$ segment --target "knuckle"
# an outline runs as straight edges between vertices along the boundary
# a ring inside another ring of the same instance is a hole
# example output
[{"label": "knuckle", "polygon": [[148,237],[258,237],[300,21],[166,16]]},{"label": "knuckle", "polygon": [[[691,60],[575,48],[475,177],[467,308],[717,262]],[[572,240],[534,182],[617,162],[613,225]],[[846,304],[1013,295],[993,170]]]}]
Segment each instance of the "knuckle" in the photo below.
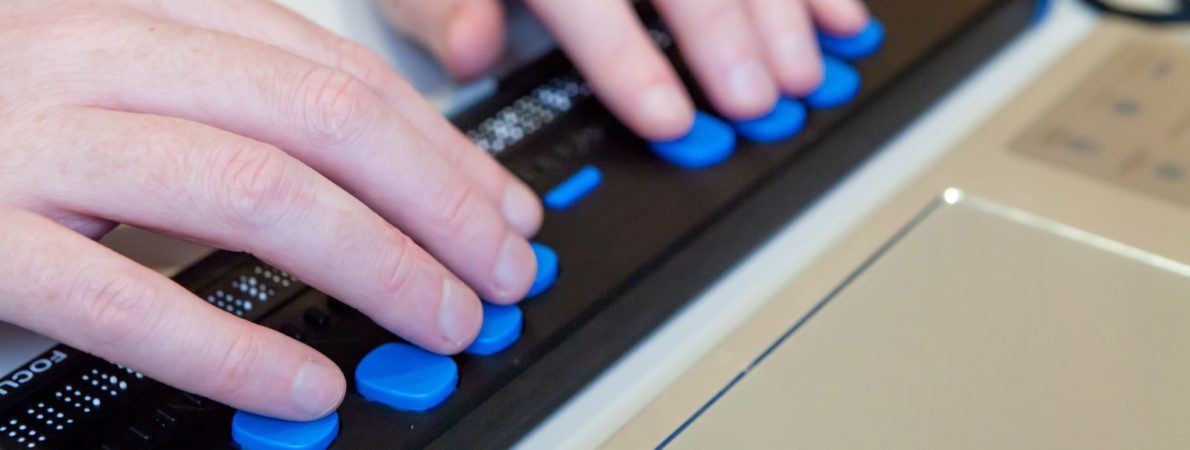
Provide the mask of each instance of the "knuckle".
[{"label": "knuckle", "polygon": [[253,385],[254,375],[257,371],[259,362],[263,360],[265,344],[257,332],[245,332],[232,335],[229,341],[224,345],[215,349],[219,355],[210,379],[215,384],[211,388],[211,395],[220,398],[235,398],[247,387]]},{"label": "knuckle", "polygon": [[404,298],[411,286],[412,279],[416,272],[415,267],[417,263],[413,254],[414,244],[408,236],[400,235],[394,245],[388,246],[392,249],[389,256],[380,264],[378,284],[385,298]]},{"label": "knuckle", "polygon": [[728,28],[728,25],[739,21],[744,16],[744,12],[740,5],[733,1],[718,1],[708,6],[700,12],[694,23],[711,24],[716,29],[722,30]]},{"label": "knuckle", "polygon": [[475,187],[469,184],[458,186],[452,186],[442,195],[437,208],[436,227],[444,238],[450,238],[463,235],[471,224],[477,212],[482,201],[486,201],[481,192]]},{"label": "knuckle", "polygon": [[379,85],[385,74],[392,70],[388,64],[378,55],[369,48],[347,39],[336,37],[334,46],[338,61],[337,67],[344,71],[355,73],[357,77],[365,82]]},{"label": "knuckle", "polygon": [[138,277],[127,274],[118,274],[102,279],[88,279],[77,283],[68,289],[66,295],[67,301],[65,307],[78,313],[87,344],[95,349],[108,349],[137,345],[144,335],[158,319],[154,300],[156,296],[148,283],[140,282]]},{"label": "knuckle", "polygon": [[224,162],[218,165],[217,184],[222,187],[222,197],[215,200],[220,203],[226,217],[234,224],[253,229],[267,228],[278,223],[293,212],[302,210],[302,204],[310,202],[307,185],[295,162],[290,161],[280,152],[244,146],[229,152]]},{"label": "knuckle", "polygon": [[361,133],[366,123],[369,105],[368,101],[369,89],[355,77],[343,71],[324,67],[318,67],[310,72],[302,83],[302,93],[298,97],[303,104],[300,108],[311,141],[328,144],[350,142]]}]

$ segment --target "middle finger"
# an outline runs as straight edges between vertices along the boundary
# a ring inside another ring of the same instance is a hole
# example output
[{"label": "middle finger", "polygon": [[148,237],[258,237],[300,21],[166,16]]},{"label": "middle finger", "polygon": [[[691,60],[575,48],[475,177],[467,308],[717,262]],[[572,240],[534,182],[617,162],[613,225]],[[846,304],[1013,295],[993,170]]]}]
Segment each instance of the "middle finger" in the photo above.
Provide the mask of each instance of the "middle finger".
[{"label": "middle finger", "polygon": [[237,36],[164,23],[146,17],[129,23],[132,30],[153,28],[152,39],[125,39],[131,44],[102,60],[88,60],[90,73],[84,83],[97,89],[79,86],[80,102],[125,111],[165,115],[193,120],[275,145],[332,179],[413,237],[486,299],[505,303],[518,300],[528,291],[536,265],[528,242],[509,226],[479,188],[433,148],[426,138],[355,77],[328,67],[319,65],[271,46]]},{"label": "middle finger", "polygon": [[711,101],[720,112],[734,119],[751,119],[769,112],[776,102],[778,94],[775,83],[761,54],[759,42],[753,32],[748,12],[743,3],[738,0],[654,0],[658,8],[673,31],[683,54]]}]

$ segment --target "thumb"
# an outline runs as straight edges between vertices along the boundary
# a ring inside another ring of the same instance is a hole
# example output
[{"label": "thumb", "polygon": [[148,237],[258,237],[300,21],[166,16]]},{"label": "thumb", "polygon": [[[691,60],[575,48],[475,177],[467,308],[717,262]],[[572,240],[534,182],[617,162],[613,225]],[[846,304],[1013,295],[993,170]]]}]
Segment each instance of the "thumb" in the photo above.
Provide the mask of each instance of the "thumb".
[{"label": "thumb", "polygon": [[493,64],[503,48],[504,36],[504,14],[498,0],[378,0],[386,16],[401,32],[413,38],[433,52],[450,73],[457,78],[471,78],[481,75]]}]

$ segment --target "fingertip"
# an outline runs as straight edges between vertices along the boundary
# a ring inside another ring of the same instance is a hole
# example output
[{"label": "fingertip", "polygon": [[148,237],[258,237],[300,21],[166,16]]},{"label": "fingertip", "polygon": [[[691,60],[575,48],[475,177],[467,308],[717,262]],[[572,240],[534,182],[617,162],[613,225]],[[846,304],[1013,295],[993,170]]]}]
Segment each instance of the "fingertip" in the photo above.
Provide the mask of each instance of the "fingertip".
[{"label": "fingertip", "polygon": [[448,71],[456,78],[469,79],[480,76],[492,66],[502,51],[504,39],[503,11],[499,4],[489,0],[459,2],[452,18],[447,26],[446,49],[447,54],[442,57]]},{"label": "fingertip", "polygon": [[508,183],[501,204],[501,212],[507,222],[524,238],[529,238],[536,234],[542,224],[544,211],[541,201],[535,193],[526,185],[518,179],[512,178]]},{"label": "fingertip", "polygon": [[324,417],[334,411],[342,401],[346,392],[346,381],[342,371],[328,359],[321,355],[309,356],[299,367],[294,376],[291,391],[290,400],[296,412],[295,416],[282,418],[296,420],[313,420]]},{"label": "fingertip", "polygon": [[777,91],[775,83],[765,64],[758,60],[749,60],[736,64],[728,70],[723,80],[725,88],[722,92],[727,93],[717,97],[715,102],[718,110],[727,117],[738,120],[752,119],[763,115],[770,111],[777,101]]},{"label": "fingertip", "polygon": [[775,54],[773,59],[781,91],[787,94],[798,97],[810,94],[820,86],[824,79],[824,69],[821,55],[814,37],[807,35],[797,34],[784,37],[773,46]]},{"label": "fingertip", "polygon": [[814,3],[813,12],[820,28],[829,35],[842,37],[853,36],[861,32],[870,19],[870,14],[867,8],[862,2],[854,0],[844,1],[819,1]]},{"label": "fingertip", "polygon": [[492,278],[494,286],[485,293],[484,298],[492,303],[501,304],[510,304],[515,303],[523,299],[531,287],[537,270],[536,259],[531,247],[525,238],[511,231],[506,236],[503,242],[492,271]]},{"label": "fingertip", "polygon": [[633,115],[628,124],[642,137],[649,140],[660,141],[676,139],[687,133],[693,125],[694,117],[694,104],[685,91],[669,83],[647,87],[639,94],[638,107],[639,114]]},{"label": "fingertip", "polygon": [[442,295],[438,311],[439,330],[441,337],[438,344],[426,349],[444,354],[454,354],[460,352],[473,342],[479,332],[482,322],[482,307],[479,299],[471,289],[453,277],[447,277],[443,279]]}]

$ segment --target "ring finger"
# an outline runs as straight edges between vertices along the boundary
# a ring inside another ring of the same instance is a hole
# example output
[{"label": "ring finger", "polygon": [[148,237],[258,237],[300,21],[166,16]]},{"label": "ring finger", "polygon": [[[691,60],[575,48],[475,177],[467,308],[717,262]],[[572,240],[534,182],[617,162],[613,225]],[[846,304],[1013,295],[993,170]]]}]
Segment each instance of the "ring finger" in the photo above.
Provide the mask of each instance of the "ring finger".
[{"label": "ring finger", "polygon": [[35,171],[55,170],[64,181],[29,195],[63,210],[163,231],[227,249],[247,251],[358,308],[390,330],[432,351],[457,353],[473,339],[481,322],[480,304],[475,295],[420,247],[342,189],[277,148],[210,127],[180,119],[80,108],[62,114],[85,142],[66,143],[69,148],[86,148],[93,153],[106,155],[103,160],[55,157],[53,148],[43,149],[45,167],[30,168]]}]

